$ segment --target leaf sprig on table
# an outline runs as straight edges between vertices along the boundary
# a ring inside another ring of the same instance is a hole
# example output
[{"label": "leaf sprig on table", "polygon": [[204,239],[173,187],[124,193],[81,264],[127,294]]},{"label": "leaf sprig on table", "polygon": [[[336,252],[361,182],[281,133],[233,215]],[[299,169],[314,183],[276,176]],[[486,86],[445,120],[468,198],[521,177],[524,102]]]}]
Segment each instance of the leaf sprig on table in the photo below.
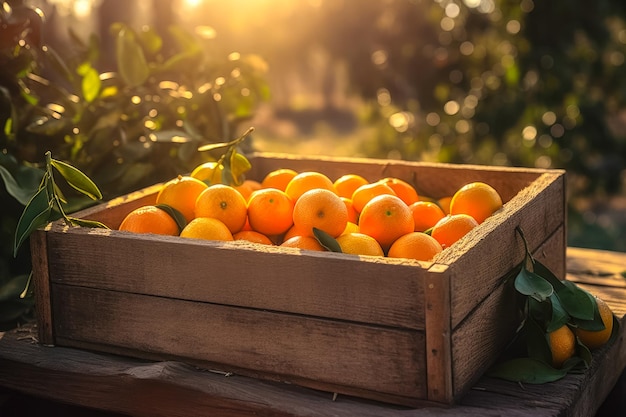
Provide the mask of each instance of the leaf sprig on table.
[{"label": "leaf sprig on table", "polygon": [[[524,243],[525,253],[524,260],[515,272],[514,286],[522,301],[521,305],[523,318],[513,341],[507,350],[509,359],[498,363],[491,368],[487,375],[517,382],[539,384],[558,380],[571,372],[579,372],[589,367],[592,357],[589,348],[576,338],[575,354],[559,368],[553,366],[552,357],[548,334],[566,325],[573,329],[578,328],[593,331],[599,331],[605,328],[594,296],[572,282],[557,278],[551,270],[532,256],[527,241],[521,228],[515,228]],[[619,324],[613,317],[613,336]]]}]

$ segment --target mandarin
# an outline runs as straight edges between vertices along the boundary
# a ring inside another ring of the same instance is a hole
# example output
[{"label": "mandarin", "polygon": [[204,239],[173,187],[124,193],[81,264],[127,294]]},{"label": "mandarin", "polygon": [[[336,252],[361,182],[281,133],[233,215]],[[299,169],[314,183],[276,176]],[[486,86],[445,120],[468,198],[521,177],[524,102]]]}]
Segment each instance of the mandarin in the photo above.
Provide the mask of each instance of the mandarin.
[{"label": "mandarin", "polygon": [[450,202],[450,214],[467,214],[471,216],[480,224],[488,217],[498,210],[503,206],[502,200],[499,194],[494,188],[487,184],[482,182],[473,182],[465,185],[455,192]]},{"label": "mandarin", "polygon": [[222,221],[215,218],[205,217],[197,217],[187,224],[180,234],[181,237],[208,240],[230,241],[234,240],[232,234],[226,225]]},{"label": "mandarin", "polygon": [[357,188],[361,186],[369,183],[369,181],[363,177],[359,175],[355,174],[345,174],[335,180],[333,184],[335,190],[338,195],[346,198],[351,199],[352,195]]},{"label": "mandarin", "polygon": [[316,238],[309,236],[294,236],[282,242],[280,246],[284,247],[288,247],[308,250],[321,251],[327,251],[319,242]]},{"label": "mandarin", "polygon": [[339,196],[332,191],[325,189],[315,189],[304,192],[295,203],[293,213],[293,223],[299,229],[304,231],[308,236],[313,236],[313,228],[318,228],[333,237],[339,236],[344,230],[348,221],[348,212],[346,206]]},{"label": "mandarin", "polygon": [[206,162],[199,165],[195,168],[191,172],[190,176],[200,180],[204,182],[209,185],[214,184],[222,183],[222,173],[224,166],[214,161]]},{"label": "mandarin", "polygon": [[232,235],[234,240],[244,240],[250,242],[269,245],[273,245],[272,240],[267,236],[263,234],[253,230],[242,230]]},{"label": "mandarin", "polygon": [[278,235],[284,233],[292,227],[293,221],[294,202],[285,192],[275,188],[263,188],[252,193],[247,205],[248,219],[251,228],[256,231],[266,235]]},{"label": "mandarin", "polygon": [[595,331],[586,330],[579,327],[575,329],[575,334],[584,345],[593,350],[601,347],[610,339],[613,328],[613,315],[612,311],[606,302],[599,298],[595,297],[599,313],[605,328],[603,330]]},{"label": "mandarin", "polygon": [[391,177],[387,177],[378,181],[387,185],[394,191],[397,196],[405,202],[409,206],[419,200],[419,197],[417,192],[413,186],[407,182],[399,178]]},{"label": "mandarin", "polygon": [[285,192],[288,183],[299,173],[293,169],[285,168],[280,168],[270,172],[265,176],[261,182],[261,188],[275,188]]},{"label": "mandarin", "polygon": [[469,215],[465,214],[458,214],[454,215],[447,215],[436,223],[431,232],[431,236],[437,240],[441,244],[443,248],[447,248],[457,241],[478,225],[477,221]]},{"label": "mandarin", "polygon": [[373,198],[380,195],[396,195],[392,188],[388,185],[384,183],[380,182],[373,182],[375,183],[366,184],[356,189],[353,194],[351,198],[354,209],[359,213],[363,210],[364,206]]},{"label": "mandarin", "polygon": [[220,184],[214,184],[205,189],[198,197],[196,201],[195,212],[196,217],[213,218],[220,220],[227,226],[231,233],[235,233],[239,231],[244,227],[247,217],[247,205],[245,200],[241,193],[231,186]]},{"label": "mandarin", "polygon": [[365,234],[356,232],[357,233],[348,233],[340,235],[336,240],[340,247],[343,253],[357,255],[380,256],[384,256],[383,250],[377,240],[370,236]]},{"label": "mandarin", "polygon": [[177,236],[180,230],[177,223],[167,212],[153,205],[148,205],[137,208],[126,215],[118,229],[122,231],[127,231],[135,233],[147,233]]},{"label": "mandarin", "polygon": [[566,324],[556,330],[548,333],[549,344],[552,356],[552,365],[556,368],[561,368],[567,360],[574,356],[576,348],[576,344],[575,335]]},{"label": "mandarin", "polygon": [[401,236],[414,231],[414,222],[411,210],[408,205],[398,197],[394,195],[383,194],[373,198],[364,206],[359,218],[359,226],[360,232],[371,236],[376,239],[384,250],[387,250],[394,241]]},{"label": "mandarin", "polygon": [[179,211],[185,218],[188,223],[195,217],[194,213],[196,200],[200,193],[206,189],[207,185],[202,181],[190,176],[180,176],[167,182],[162,186],[157,195],[155,204],[165,204]]},{"label": "mandarin", "polygon": [[301,195],[308,191],[315,189],[324,189],[332,191],[334,194],[334,188],[333,183],[328,176],[319,172],[311,171],[306,171],[298,174],[291,179],[287,185],[285,191],[290,198],[295,202],[299,199]]},{"label": "mandarin", "polygon": [[422,261],[430,261],[436,255],[442,251],[442,247],[440,243],[431,236],[422,232],[411,232],[400,237],[393,242],[388,252],[388,257],[397,258],[403,258],[414,259]]},{"label": "mandarin", "polygon": [[415,225],[414,230],[417,232],[423,232],[431,228],[440,220],[445,216],[443,211],[436,203],[428,201],[417,201],[409,206],[413,215]]}]

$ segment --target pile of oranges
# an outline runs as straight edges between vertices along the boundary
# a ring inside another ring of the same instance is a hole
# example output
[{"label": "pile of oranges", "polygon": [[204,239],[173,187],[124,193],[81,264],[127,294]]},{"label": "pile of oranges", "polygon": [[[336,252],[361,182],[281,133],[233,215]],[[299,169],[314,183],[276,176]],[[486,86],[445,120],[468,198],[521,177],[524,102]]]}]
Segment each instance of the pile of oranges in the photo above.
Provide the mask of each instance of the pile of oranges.
[{"label": "pile of oranges", "polygon": [[[334,180],[322,173],[314,171],[299,172],[284,168],[271,171],[260,182],[248,179],[238,186],[222,185],[209,171],[197,169],[187,176],[180,176],[164,184],[157,196],[155,205],[141,207],[128,214],[118,229],[140,233],[154,233],[209,240],[244,240],[256,243],[322,251],[327,249],[319,234],[334,239],[343,253],[359,255],[384,256],[429,261],[445,248],[451,245],[502,207],[501,197],[493,187],[481,182],[473,182],[462,187],[451,196],[436,200],[419,195],[411,184],[399,178],[389,177],[372,182],[357,174],[346,174]],[[184,222],[176,222],[167,208],[172,208],[184,218]]]}]

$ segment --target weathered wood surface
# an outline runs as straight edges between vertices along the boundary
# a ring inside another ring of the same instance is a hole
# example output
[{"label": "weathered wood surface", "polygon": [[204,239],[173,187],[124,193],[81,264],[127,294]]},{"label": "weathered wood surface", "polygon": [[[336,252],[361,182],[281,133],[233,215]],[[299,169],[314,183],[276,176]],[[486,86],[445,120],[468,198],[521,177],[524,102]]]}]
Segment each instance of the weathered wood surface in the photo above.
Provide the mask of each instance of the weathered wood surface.
[{"label": "weathered wood surface", "polygon": [[240,376],[226,376],[177,362],[151,362],[69,348],[43,346],[35,342],[36,331],[29,327],[7,333],[0,340],[0,385],[35,395],[70,403],[138,416],[163,416],[171,417],[197,415],[226,416],[332,416],[341,417],[364,416],[396,417],[465,416],[592,416],[609,392],[626,366],[625,324],[626,304],[626,281],[622,274],[626,268],[626,254],[568,248],[568,278],[606,300],[620,319],[620,333],[613,343],[594,353],[594,362],[585,374],[571,375],[555,383],[540,385],[521,385],[487,377],[481,378],[461,400],[460,404],[449,407],[429,407],[410,409],[341,396],[332,402],[332,394],[279,383],[267,382]]}]

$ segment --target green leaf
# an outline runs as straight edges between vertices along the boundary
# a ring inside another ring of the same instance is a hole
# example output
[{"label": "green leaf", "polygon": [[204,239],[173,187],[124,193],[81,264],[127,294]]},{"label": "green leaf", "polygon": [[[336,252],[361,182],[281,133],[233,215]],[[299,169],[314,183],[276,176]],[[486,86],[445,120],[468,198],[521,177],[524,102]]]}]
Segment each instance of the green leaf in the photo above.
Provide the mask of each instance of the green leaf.
[{"label": "green leaf", "polygon": [[[16,167],[16,172],[14,177],[9,170],[1,164],[0,166],[0,176],[4,182],[7,192],[23,205],[26,205],[33,195],[37,192],[39,183],[40,183],[44,173],[42,170],[35,168],[23,166]],[[0,153],[0,163],[3,163],[3,154]]]},{"label": "green leaf", "polygon": [[526,344],[528,357],[541,361],[545,363],[550,363],[552,359],[552,354],[546,334],[543,328],[532,318],[528,318],[524,324],[523,333],[526,339]]},{"label": "green leaf", "polygon": [[533,272],[538,275],[539,275],[548,281],[553,286],[554,290],[558,292],[564,285],[560,279],[556,277],[552,271],[543,264],[537,260],[533,259]]},{"label": "green leaf", "polygon": [[19,275],[12,278],[4,284],[0,286],[0,302],[19,298],[22,293],[28,284],[29,280],[29,276],[27,273],[23,275]]},{"label": "green leaf", "polygon": [[593,296],[579,287],[575,284],[569,281],[561,281],[565,285],[557,293],[563,307],[572,317],[583,320],[593,320],[594,316],[594,309],[598,310]]},{"label": "green leaf", "polygon": [[102,195],[100,191],[93,181],[86,175],[76,168],[71,165],[56,159],[51,159],[51,163],[54,168],[56,168],[72,188],[94,200],[102,199]]},{"label": "green leaf", "polygon": [[504,379],[509,381],[533,384],[540,384],[557,381],[565,376],[568,372],[568,368],[560,369],[556,369],[539,360],[528,358],[515,358],[505,362],[498,363],[487,372],[488,376]]},{"label": "green leaf", "polygon": [[553,292],[553,287],[547,280],[523,267],[515,279],[515,287],[517,291],[524,295],[533,297],[538,301],[543,301],[549,297]]},{"label": "green leaf", "polygon": [[22,244],[30,235],[34,230],[47,224],[52,210],[53,203],[47,191],[47,187],[43,186],[31,199],[26,206],[18,222],[16,229],[14,241],[14,256],[16,256],[19,248]]},{"label": "green leaf", "polygon": [[67,216],[67,219],[72,225],[77,226],[83,227],[96,228],[109,229],[109,227],[103,223],[99,222],[99,221],[83,219],[69,216]]},{"label": "green leaf", "polygon": [[[4,323],[14,321],[21,318],[31,310],[33,306],[33,301],[31,297],[26,299],[19,299],[7,301],[0,303],[0,323]],[[6,330],[5,328],[0,330]]]},{"label": "green leaf", "polygon": [[575,326],[585,330],[592,331],[600,331],[605,329],[604,321],[603,323],[595,298],[589,293],[590,299],[594,306],[593,318],[590,320],[586,320],[574,317],[573,317],[571,321]]},{"label": "green leaf", "polygon": [[150,73],[142,47],[136,40],[135,34],[129,29],[125,27],[118,32],[116,39],[116,55],[119,72],[123,80],[128,86],[135,87],[142,85],[147,80]]},{"label": "green leaf", "polygon": [[237,180],[237,181],[241,180],[242,176],[252,168],[251,164],[247,158],[242,154],[235,151],[231,154],[230,161],[230,167],[233,178]]},{"label": "green leaf", "polygon": [[97,71],[93,67],[89,67],[83,75],[82,84],[82,93],[85,100],[89,103],[93,102],[98,96],[100,92],[102,84]]},{"label": "green leaf", "polygon": [[550,302],[551,310],[552,314],[548,325],[546,329],[547,332],[551,332],[556,330],[566,324],[567,324],[570,319],[569,315],[562,306],[559,298],[555,292],[550,297]]},{"label": "green leaf", "polygon": [[161,209],[167,212],[175,221],[179,229],[179,233],[184,229],[187,224],[186,218],[184,216],[180,211],[169,205],[165,204],[157,204],[156,207]]},{"label": "green leaf", "polygon": [[322,246],[328,250],[333,252],[342,253],[341,247],[336,240],[332,236],[320,229],[313,227],[313,233],[315,237]]}]

